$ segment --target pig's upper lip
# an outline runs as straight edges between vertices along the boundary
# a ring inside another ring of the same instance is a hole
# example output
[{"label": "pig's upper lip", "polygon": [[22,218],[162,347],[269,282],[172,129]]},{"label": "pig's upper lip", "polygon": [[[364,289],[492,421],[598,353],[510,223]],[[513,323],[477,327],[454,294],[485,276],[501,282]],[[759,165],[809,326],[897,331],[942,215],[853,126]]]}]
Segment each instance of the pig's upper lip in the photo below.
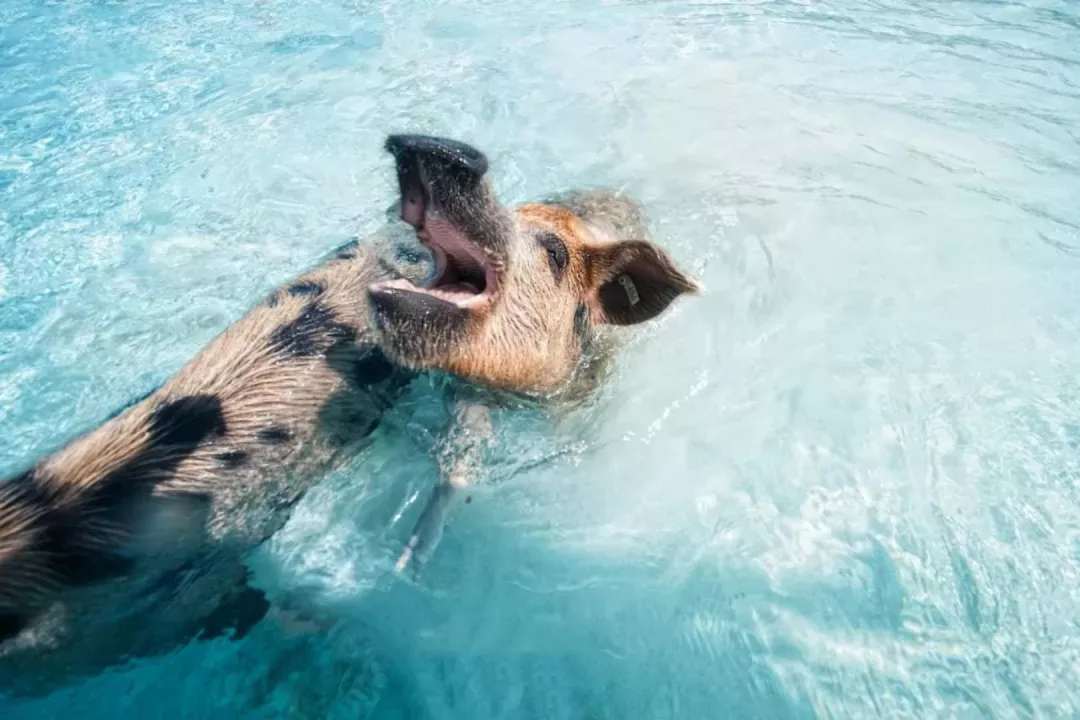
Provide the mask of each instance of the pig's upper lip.
[{"label": "pig's upper lip", "polygon": [[475,307],[491,301],[498,291],[499,277],[493,262],[486,252],[472,241],[452,223],[442,218],[429,217],[417,231],[417,236],[421,243],[431,250],[435,264],[435,271],[431,280],[418,287],[405,278],[375,283],[373,289],[392,288],[429,295],[462,308]]}]

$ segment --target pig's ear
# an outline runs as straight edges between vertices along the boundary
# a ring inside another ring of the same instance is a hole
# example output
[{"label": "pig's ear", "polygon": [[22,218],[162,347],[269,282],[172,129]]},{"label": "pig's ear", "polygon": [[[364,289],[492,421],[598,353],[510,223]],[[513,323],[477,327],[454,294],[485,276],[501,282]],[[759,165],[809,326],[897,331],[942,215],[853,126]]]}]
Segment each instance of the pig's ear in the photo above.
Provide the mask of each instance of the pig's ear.
[{"label": "pig's ear", "polygon": [[592,320],[595,324],[630,325],[648,321],[659,315],[681,294],[697,294],[701,289],[700,285],[682,271],[662,249],[644,240],[630,240],[596,249],[593,261],[595,283],[589,294]]}]

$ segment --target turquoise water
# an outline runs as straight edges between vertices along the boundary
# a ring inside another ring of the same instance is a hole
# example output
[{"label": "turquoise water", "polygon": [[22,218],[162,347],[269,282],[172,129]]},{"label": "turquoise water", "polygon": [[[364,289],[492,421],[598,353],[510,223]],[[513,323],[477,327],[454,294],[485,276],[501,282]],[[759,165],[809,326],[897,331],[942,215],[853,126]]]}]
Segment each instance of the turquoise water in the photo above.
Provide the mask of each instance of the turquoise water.
[{"label": "turquoise water", "polygon": [[648,203],[657,238],[704,281],[710,293],[682,304],[630,349],[582,432],[555,438],[542,424],[508,418],[501,429],[505,462],[455,522],[418,586],[394,580],[389,571],[434,471],[402,428],[306,498],[285,531],[254,560],[264,587],[297,595],[339,623],[329,636],[287,638],[263,626],[242,642],[205,643],[85,682],[47,699],[5,708],[6,718],[558,718],[1065,717],[1080,714],[1080,89],[1080,9],[1072,2],[730,1],[433,2],[148,2],[4,0],[0,7],[0,474],[13,470],[166,377],[257,299],[350,235],[377,227],[394,192],[383,134],[405,128],[461,137],[489,153],[503,198],[513,202],[581,183],[622,185]]}]

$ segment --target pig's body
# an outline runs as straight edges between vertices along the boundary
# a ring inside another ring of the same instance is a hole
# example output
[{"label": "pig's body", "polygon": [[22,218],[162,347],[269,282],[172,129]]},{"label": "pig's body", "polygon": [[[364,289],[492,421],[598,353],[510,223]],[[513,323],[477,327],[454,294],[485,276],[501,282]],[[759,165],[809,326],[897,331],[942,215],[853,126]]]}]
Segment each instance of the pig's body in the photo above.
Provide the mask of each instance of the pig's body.
[{"label": "pig's body", "polygon": [[400,264],[390,233],[370,243],[346,245],[325,263],[280,288],[215,339],[155,392],[0,486],[0,678],[15,683],[8,688],[31,693],[54,673],[86,675],[127,655],[144,655],[167,649],[196,633],[243,632],[267,610],[265,600],[244,582],[244,555],[283,526],[292,507],[314,480],[361,448],[413,373],[389,362],[375,343],[368,318],[366,287],[373,282],[413,275],[419,283],[428,264]]},{"label": "pig's body", "polygon": [[[244,632],[267,612],[266,599],[245,583],[244,556],[283,525],[293,504],[336,462],[357,452],[414,372],[437,369],[478,386],[543,398],[575,396],[590,382],[592,362],[612,327],[648,321],[679,296],[698,288],[660,249],[643,239],[644,223],[635,203],[615,194],[585,193],[509,211],[500,204],[484,178],[488,162],[476,149],[451,141],[413,136],[392,136],[386,147],[397,159],[401,216],[432,253],[433,264],[400,252],[400,237],[342,248],[326,262],[281,288],[220,335],[157,391],[15,476],[0,482],[0,692],[35,693],[133,656],[162,652],[199,633]],[[437,542],[456,490],[468,483],[469,465],[454,457],[411,539],[403,561]],[[483,414],[459,413],[466,434],[484,425]]]}]

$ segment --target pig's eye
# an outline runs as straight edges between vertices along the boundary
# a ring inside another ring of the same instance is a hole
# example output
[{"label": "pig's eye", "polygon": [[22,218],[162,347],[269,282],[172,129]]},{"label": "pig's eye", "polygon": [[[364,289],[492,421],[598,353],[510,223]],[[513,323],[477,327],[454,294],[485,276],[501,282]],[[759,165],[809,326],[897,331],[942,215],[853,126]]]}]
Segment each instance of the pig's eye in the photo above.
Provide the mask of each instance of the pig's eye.
[{"label": "pig's eye", "polygon": [[567,248],[561,239],[552,233],[544,233],[539,236],[538,241],[547,253],[549,265],[556,278],[560,278],[567,265],[569,259]]}]

